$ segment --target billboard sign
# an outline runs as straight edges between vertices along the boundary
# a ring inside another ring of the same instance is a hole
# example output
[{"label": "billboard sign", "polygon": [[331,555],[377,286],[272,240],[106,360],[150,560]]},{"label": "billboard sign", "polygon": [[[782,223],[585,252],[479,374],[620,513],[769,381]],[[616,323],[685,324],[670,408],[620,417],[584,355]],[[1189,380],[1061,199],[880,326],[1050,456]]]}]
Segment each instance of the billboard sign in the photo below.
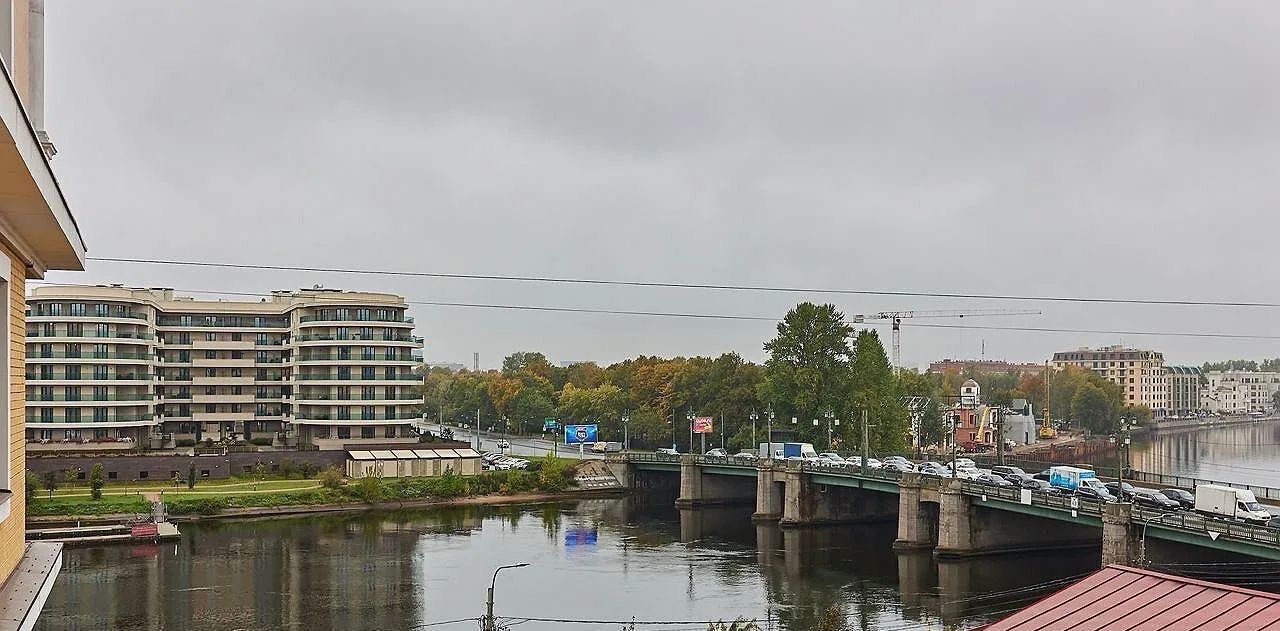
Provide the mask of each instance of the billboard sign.
[{"label": "billboard sign", "polygon": [[597,432],[598,426],[595,424],[587,424],[583,425],[564,425],[564,439],[566,445],[579,444],[589,444],[597,442]]},{"label": "billboard sign", "polygon": [[693,422],[693,432],[699,434],[708,434],[713,433],[714,423],[714,417],[696,417]]}]

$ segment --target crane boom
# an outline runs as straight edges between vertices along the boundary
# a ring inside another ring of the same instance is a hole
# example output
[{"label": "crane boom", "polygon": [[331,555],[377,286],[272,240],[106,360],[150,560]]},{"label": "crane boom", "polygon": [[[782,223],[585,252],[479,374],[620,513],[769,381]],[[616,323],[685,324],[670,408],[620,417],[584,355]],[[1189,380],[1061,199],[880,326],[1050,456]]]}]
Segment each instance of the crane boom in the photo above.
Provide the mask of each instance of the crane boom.
[{"label": "crane boom", "polygon": [[913,318],[934,318],[953,317],[957,318],[972,317],[1025,315],[1041,315],[1041,310],[1013,309],[975,309],[971,310],[919,310],[885,311],[879,312],[874,315],[856,315],[852,318],[854,322],[863,322],[871,320],[889,320],[892,324],[892,359],[895,374],[901,371],[900,328],[902,319]]}]

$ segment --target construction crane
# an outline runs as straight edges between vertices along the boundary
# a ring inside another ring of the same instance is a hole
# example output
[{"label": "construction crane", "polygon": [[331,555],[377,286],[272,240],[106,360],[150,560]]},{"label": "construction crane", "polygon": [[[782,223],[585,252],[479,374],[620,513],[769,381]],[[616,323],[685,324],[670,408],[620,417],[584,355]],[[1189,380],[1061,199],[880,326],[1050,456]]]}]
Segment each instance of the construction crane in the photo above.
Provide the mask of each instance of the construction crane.
[{"label": "construction crane", "polygon": [[892,325],[892,361],[895,373],[901,372],[900,328],[902,319],[927,318],[953,318],[1025,315],[1041,315],[1041,310],[1003,309],[976,309],[972,310],[913,310],[880,312],[873,315],[852,315],[853,322],[857,323],[869,321],[890,321]]}]

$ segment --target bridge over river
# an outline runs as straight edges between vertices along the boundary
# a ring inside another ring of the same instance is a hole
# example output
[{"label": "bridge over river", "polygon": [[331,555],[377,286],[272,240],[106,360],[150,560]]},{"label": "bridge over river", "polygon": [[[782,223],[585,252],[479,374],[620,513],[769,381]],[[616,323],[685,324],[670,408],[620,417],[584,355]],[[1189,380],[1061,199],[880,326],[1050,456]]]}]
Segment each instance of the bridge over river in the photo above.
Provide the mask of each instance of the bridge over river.
[{"label": "bridge over river", "polygon": [[[1280,530],[1231,520],[1210,518],[1191,512],[1168,512],[1122,502],[1105,503],[1081,497],[1060,497],[1012,487],[1000,487],[966,480],[884,470],[825,466],[804,462],[773,460],[754,461],[722,457],[631,453],[611,457],[606,461],[618,479],[631,489],[651,476],[679,476],[678,507],[691,508],[708,505],[755,502],[754,521],[778,521],[781,527],[803,527],[834,523],[897,520],[896,547],[902,549],[932,549],[940,559],[1038,549],[1102,546],[1103,563],[1131,563],[1137,560],[1146,537],[1272,560],[1280,560]],[[1261,494],[1280,497],[1280,490],[1270,489]]]}]

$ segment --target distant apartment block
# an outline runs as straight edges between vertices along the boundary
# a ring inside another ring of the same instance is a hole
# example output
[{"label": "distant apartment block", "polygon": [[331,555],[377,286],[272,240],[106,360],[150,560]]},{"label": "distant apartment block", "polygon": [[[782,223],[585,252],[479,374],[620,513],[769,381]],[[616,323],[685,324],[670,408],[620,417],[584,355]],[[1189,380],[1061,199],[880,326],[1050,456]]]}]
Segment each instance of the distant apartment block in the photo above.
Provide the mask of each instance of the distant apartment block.
[{"label": "distant apartment block", "polygon": [[1204,373],[1204,385],[1201,392],[1201,409],[1214,414],[1244,414],[1257,411],[1270,411],[1274,409],[1274,395],[1280,388],[1280,373],[1240,371],[1209,371]]},{"label": "distant apartment block", "polygon": [[995,360],[952,359],[948,358],[930,363],[928,372],[938,374],[946,373],[979,374],[1004,373],[1033,374],[1043,373],[1045,368],[1044,364],[1036,363],[1019,363]]},{"label": "distant apartment block", "polygon": [[1199,367],[1191,366],[1165,366],[1169,389],[1169,414],[1176,416],[1188,416],[1193,415],[1201,409],[1201,399],[1203,376]]},{"label": "distant apartment block", "polygon": [[26,435],[31,451],[79,448],[92,443],[95,449],[166,449],[228,439],[286,447],[307,446],[337,450],[348,444],[416,442],[413,424],[423,403],[414,371],[424,341],[415,335],[403,298],[389,294],[316,289],[276,292],[261,301],[201,300],[175,295],[172,290],[100,286],[47,286],[35,288],[27,299],[26,362]]},{"label": "distant apartment block", "polygon": [[1166,372],[1162,352],[1115,346],[1110,346],[1096,349],[1083,348],[1072,351],[1054,353],[1052,360],[1053,367],[1058,370],[1073,366],[1090,370],[1120,387],[1122,405],[1144,405],[1151,409],[1155,417],[1167,416],[1170,406],[1169,378]]},{"label": "distant apartment block", "polygon": [[427,363],[427,368],[439,368],[454,372],[465,370],[468,368],[466,364],[454,362],[435,362],[433,363]]}]

